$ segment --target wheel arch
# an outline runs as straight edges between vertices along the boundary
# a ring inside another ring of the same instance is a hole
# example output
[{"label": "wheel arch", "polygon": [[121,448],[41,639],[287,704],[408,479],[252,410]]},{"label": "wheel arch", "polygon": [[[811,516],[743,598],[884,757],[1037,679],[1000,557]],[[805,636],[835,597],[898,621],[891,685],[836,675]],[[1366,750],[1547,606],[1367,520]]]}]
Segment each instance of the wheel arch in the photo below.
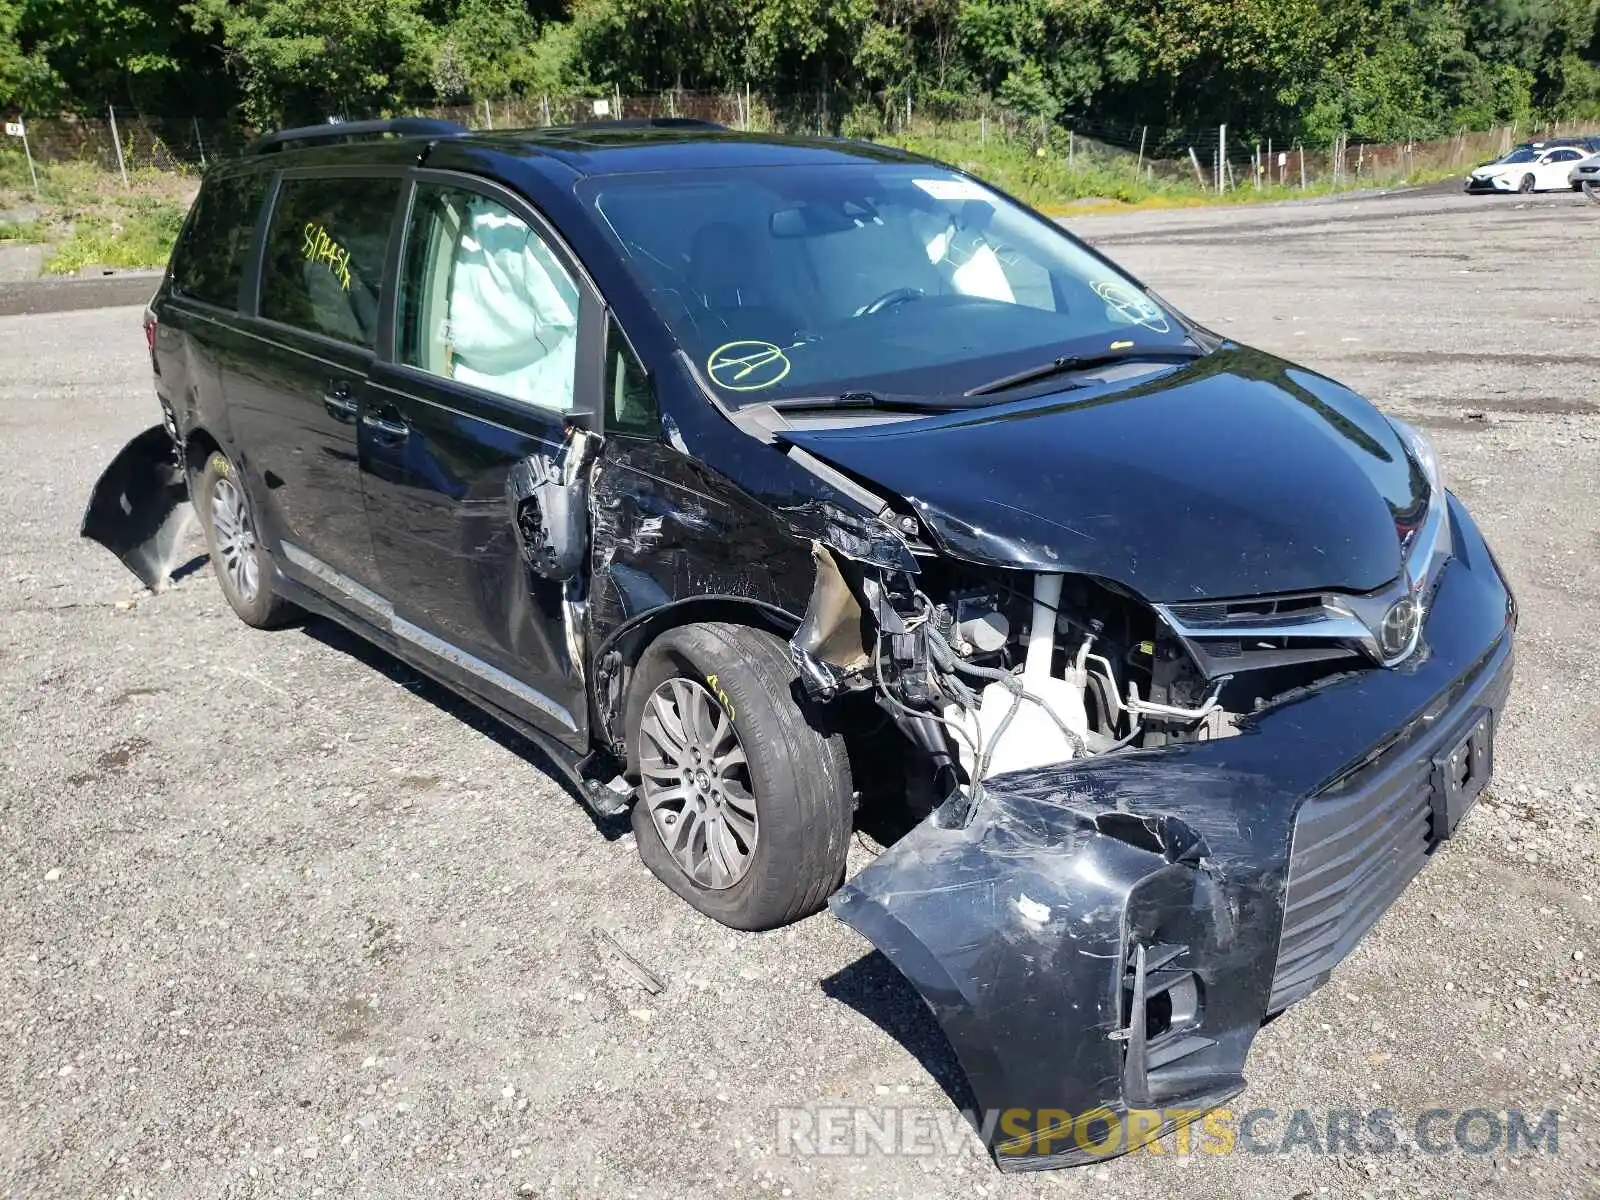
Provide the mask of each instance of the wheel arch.
[{"label": "wheel arch", "polygon": [[802,618],[780,607],[746,597],[716,594],[691,597],[658,606],[615,627],[596,649],[592,695],[594,740],[604,746],[622,763],[625,775],[635,773],[634,748],[626,740],[640,699],[632,694],[635,669],[651,645],[673,630],[697,623],[720,622],[756,628],[786,641],[798,627]]}]

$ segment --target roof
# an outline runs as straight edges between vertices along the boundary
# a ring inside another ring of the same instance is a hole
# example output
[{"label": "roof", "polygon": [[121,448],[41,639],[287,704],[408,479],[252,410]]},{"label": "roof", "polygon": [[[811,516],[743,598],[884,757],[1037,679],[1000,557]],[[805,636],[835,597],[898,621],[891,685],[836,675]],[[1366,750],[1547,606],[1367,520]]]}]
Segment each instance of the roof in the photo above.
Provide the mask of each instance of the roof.
[{"label": "roof", "polygon": [[699,170],[723,167],[797,165],[819,166],[855,163],[920,161],[917,156],[896,148],[840,138],[799,137],[743,132],[708,124],[676,125],[617,122],[472,134],[450,140],[512,155],[551,157],[585,176],[672,170]]},{"label": "roof", "polygon": [[820,166],[846,163],[919,161],[917,156],[895,148],[839,138],[797,137],[736,131],[705,121],[664,118],[594,122],[590,124],[497,131],[473,131],[442,121],[402,118],[285,130],[262,137],[246,149],[247,160],[305,164],[330,162],[400,162],[416,154],[418,145],[430,144],[464,154],[485,153],[557,162],[579,176],[744,166]]}]

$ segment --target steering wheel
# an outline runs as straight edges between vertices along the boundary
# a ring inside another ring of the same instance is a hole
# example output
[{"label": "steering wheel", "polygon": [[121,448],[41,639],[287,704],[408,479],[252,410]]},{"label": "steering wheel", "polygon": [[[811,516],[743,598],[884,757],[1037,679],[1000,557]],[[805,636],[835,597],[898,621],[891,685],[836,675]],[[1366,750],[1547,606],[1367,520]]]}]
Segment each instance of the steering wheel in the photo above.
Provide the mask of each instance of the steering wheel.
[{"label": "steering wheel", "polygon": [[924,289],[913,287],[900,287],[888,291],[857,309],[853,315],[858,318],[872,315],[901,304],[923,298],[926,294]]}]

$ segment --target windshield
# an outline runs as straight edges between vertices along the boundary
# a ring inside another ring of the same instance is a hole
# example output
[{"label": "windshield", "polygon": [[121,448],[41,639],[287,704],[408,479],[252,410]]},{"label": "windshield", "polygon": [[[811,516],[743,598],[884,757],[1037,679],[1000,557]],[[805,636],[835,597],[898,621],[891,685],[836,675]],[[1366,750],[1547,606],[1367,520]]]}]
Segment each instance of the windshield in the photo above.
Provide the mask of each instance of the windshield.
[{"label": "windshield", "polygon": [[704,379],[730,404],[869,391],[887,395],[950,395],[1060,355],[1126,354],[1188,345],[1184,326],[1141,288],[1042,219],[954,171],[926,165],[855,164],[636,174],[592,178],[579,185]]},{"label": "windshield", "polygon": [[1540,152],[1532,148],[1525,147],[1516,150],[1499,161],[1505,164],[1521,164],[1536,161]]}]

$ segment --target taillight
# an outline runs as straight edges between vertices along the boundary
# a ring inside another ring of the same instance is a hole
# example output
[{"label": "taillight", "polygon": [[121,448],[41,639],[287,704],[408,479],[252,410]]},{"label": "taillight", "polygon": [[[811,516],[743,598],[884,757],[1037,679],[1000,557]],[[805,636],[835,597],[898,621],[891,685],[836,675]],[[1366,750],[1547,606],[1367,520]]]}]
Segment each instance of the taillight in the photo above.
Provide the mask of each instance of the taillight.
[{"label": "taillight", "polygon": [[159,366],[157,362],[155,353],[157,333],[158,318],[152,309],[148,308],[143,313],[143,327],[150,356],[153,370],[159,375]]}]

